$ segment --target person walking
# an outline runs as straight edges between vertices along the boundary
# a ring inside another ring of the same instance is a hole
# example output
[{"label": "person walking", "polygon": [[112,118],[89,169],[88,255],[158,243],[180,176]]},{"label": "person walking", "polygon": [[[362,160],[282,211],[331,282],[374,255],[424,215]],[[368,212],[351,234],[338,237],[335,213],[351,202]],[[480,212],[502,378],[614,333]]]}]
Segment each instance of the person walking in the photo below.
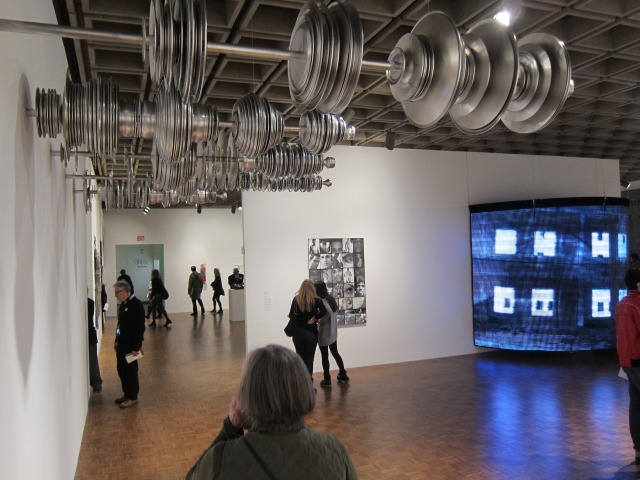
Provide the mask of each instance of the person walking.
[{"label": "person walking", "polygon": [[124,395],[114,401],[121,408],[128,408],[138,404],[139,385],[138,368],[138,360],[128,361],[127,355],[139,356],[141,351],[144,338],[145,324],[145,313],[143,304],[131,291],[131,285],[125,281],[119,281],[114,284],[114,292],[117,299],[121,302],[118,313],[118,321],[114,346],[116,351],[117,369]]},{"label": "person walking", "polygon": [[130,276],[127,274],[125,269],[121,269],[120,271],[120,275],[117,279],[117,281],[126,281],[128,284],[129,282],[131,294],[135,293],[134,292],[134,287]]},{"label": "person walking", "polygon": [[165,295],[168,299],[168,295],[160,275],[159,270],[153,269],[151,273],[151,298],[153,319],[149,327],[156,327],[156,318],[161,318],[164,314],[165,320],[165,327],[170,329],[172,323],[164,306]]},{"label": "person walking", "polygon": [[304,417],[315,408],[316,395],[305,366],[300,357],[290,350],[280,345],[268,345],[250,352],[246,359],[237,395],[232,396],[228,414],[219,433],[186,475],[186,480],[231,479],[260,479],[267,478],[285,480],[358,479],[357,471],[344,446],[334,435],[313,429],[304,425]]},{"label": "person walking", "polygon": [[213,289],[213,308],[212,312],[215,313],[216,311],[216,302],[218,306],[220,314],[224,312],[221,304],[220,297],[225,295],[225,291],[224,291],[221,279],[220,272],[218,268],[214,268],[214,279],[210,285]]},{"label": "person walking", "polygon": [[201,298],[201,294],[203,287],[203,283],[201,275],[197,271],[195,266],[191,266],[191,273],[189,277],[188,284],[188,294],[190,297],[192,302],[193,310],[192,316],[197,316],[197,307],[196,302],[198,303],[201,309],[202,315],[205,315],[205,309]]},{"label": "person walking", "polygon": [[337,318],[338,304],[334,297],[330,295],[325,282],[321,281],[315,283],[316,294],[322,299],[327,309],[327,314],[319,319],[318,326],[318,344],[321,354],[324,379],[320,382],[320,386],[326,388],[331,388],[331,379],[329,357],[329,351],[330,351],[339,369],[337,377],[338,382],[350,382],[342,358],[338,351],[337,342]]},{"label": "person walking", "polygon": [[289,318],[295,318],[297,327],[292,337],[296,352],[299,354],[307,367],[310,376],[312,376],[315,352],[318,341],[318,333],[317,320],[325,316],[327,311],[323,301],[317,297],[313,282],[309,279],[305,279],[302,283],[292,302],[289,314]]}]

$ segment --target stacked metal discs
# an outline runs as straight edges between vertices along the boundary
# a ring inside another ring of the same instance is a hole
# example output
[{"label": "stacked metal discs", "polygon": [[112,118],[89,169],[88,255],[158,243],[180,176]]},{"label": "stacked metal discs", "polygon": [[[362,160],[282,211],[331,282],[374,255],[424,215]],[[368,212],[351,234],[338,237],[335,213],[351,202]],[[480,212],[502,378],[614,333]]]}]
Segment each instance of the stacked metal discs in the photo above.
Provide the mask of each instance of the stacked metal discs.
[{"label": "stacked metal discs", "polygon": [[335,167],[335,161],[332,157],[325,159],[320,155],[313,154],[299,145],[293,144],[282,143],[271,150],[260,156],[256,159],[255,171],[263,174],[269,177],[282,177],[291,176],[296,178],[300,178],[304,176],[319,173],[324,167],[331,168]]},{"label": "stacked metal discs", "polygon": [[173,83],[183,97],[198,101],[202,93],[206,63],[207,41],[207,26],[206,9],[204,0],[152,0],[150,5],[149,26],[149,47],[150,73],[152,80],[159,84],[163,79],[166,84]]},{"label": "stacked metal discs", "polygon": [[60,97],[57,93],[55,89],[41,90],[38,88],[36,91],[36,119],[38,135],[42,137],[48,136],[52,138],[56,137],[60,132],[62,122],[60,118],[62,114]]},{"label": "stacked metal discs", "polygon": [[272,148],[282,140],[284,133],[284,121],[281,113],[274,108],[268,101],[254,94],[249,94],[235,102],[232,113],[232,134],[238,151],[247,157],[254,158]]},{"label": "stacked metal discs", "polygon": [[181,96],[173,84],[167,85],[161,82],[156,99],[156,126],[154,136],[157,150],[161,160],[171,165],[177,162],[188,153],[191,143],[192,111],[192,103]]},{"label": "stacked metal discs", "polygon": [[119,89],[109,80],[102,80],[100,77],[83,86],[72,84],[69,79],[66,84],[63,103],[62,128],[67,147],[77,147],[86,143],[93,153],[97,155],[114,153],[117,149],[119,129]]},{"label": "stacked metal discs", "polygon": [[334,145],[343,141],[345,138],[350,139],[355,135],[355,128],[347,125],[346,121],[341,117],[330,114],[323,114],[315,110],[305,112],[300,118],[299,123],[299,135],[301,144],[309,151],[316,154],[324,153]]},{"label": "stacked metal discs", "polygon": [[299,14],[291,36],[289,49],[292,53],[288,66],[289,89],[291,97],[298,109],[303,110],[317,109],[323,113],[340,113],[347,107],[354,93],[361,70],[363,49],[363,30],[356,9],[347,3],[335,2],[328,7],[310,0],[304,5]]}]

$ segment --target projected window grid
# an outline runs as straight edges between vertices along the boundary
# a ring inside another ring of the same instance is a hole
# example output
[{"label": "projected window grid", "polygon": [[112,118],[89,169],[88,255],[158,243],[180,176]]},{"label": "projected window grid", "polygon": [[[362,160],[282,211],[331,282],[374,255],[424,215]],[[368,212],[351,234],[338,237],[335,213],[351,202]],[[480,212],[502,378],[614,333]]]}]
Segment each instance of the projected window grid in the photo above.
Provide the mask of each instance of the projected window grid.
[{"label": "projected window grid", "polygon": [[628,206],[622,201],[603,207],[603,199],[599,198],[592,204],[566,204],[543,206],[536,201],[537,208],[492,208],[485,211],[471,207],[474,343],[479,346],[525,350],[570,351],[614,348],[613,315],[615,306],[626,293],[623,282],[627,256]]}]

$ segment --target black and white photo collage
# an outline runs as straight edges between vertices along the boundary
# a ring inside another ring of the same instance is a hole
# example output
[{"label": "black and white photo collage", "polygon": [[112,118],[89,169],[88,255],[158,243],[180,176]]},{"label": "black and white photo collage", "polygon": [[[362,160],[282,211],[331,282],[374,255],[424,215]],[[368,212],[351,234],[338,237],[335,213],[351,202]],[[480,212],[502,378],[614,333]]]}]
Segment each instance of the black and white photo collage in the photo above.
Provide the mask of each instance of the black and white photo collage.
[{"label": "black and white photo collage", "polygon": [[308,258],[309,278],[313,281],[325,281],[330,294],[337,300],[339,308],[337,317],[339,326],[352,325],[366,325],[366,288],[364,250],[364,238],[313,238],[308,240]]}]

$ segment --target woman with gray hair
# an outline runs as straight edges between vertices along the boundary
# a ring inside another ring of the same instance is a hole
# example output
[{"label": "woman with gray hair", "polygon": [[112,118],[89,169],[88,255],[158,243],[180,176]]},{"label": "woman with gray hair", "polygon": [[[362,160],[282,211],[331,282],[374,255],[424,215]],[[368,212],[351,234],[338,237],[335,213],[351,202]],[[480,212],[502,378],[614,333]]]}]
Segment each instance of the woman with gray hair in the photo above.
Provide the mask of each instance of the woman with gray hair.
[{"label": "woman with gray hair", "polygon": [[[311,429],[304,424],[303,419],[315,407],[315,392],[306,367],[300,357],[292,351],[279,345],[269,345],[252,351],[246,359],[238,393],[231,401],[228,417],[224,420],[222,429],[209,447],[187,474],[186,480],[231,479],[245,478],[249,479],[294,480],[357,479],[357,473],[342,443],[333,435]],[[246,435],[242,427],[249,427]]]}]

